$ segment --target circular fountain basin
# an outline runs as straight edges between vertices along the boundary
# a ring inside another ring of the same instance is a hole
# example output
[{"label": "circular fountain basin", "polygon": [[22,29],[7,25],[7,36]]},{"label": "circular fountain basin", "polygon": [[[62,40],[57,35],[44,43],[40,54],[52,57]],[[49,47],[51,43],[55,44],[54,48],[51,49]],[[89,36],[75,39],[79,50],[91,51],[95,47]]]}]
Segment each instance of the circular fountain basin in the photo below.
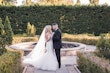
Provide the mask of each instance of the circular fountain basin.
[{"label": "circular fountain basin", "polygon": [[[63,41],[61,51],[61,55],[64,56],[68,55],[66,56],[70,55],[68,56],[72,55],[76,55],[76,51],[82,51],[86,50],[86,45],[85,45],[81,43],[73,42],[69,42]],[[15,50],[20,50],[24,51],[24,56],[30,53],[37,43],[35,42],[24,42],[22,43],[14,44],[10,46],[9,47]]]}]

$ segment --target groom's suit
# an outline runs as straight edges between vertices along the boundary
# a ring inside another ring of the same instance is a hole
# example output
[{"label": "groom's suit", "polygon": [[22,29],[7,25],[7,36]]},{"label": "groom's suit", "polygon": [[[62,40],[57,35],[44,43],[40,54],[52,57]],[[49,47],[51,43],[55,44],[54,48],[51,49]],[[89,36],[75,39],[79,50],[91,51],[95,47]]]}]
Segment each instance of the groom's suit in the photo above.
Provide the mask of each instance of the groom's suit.
[{"label": "groom's suit", "polygon": [[61,65],[60,50],[62,47],[62,41],[61,37],[62,37],[60,29],[57,29],[54,33],[52,40],[53,38],[53,47],[55,50],[56,55],[59,65],[59,69]]}]

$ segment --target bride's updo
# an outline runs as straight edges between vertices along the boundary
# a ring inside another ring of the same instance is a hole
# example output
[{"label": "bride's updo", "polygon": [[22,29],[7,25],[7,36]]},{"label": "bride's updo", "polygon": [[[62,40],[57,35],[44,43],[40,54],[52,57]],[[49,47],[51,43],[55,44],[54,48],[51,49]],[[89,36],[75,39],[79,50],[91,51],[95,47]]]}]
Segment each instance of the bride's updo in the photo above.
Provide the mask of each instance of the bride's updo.
[{"label": "bride's updo", "polygon": [[51,25],[47,25],[46,24],[45,29],[46,34],[48,32],[52,33],[51,29]]}]

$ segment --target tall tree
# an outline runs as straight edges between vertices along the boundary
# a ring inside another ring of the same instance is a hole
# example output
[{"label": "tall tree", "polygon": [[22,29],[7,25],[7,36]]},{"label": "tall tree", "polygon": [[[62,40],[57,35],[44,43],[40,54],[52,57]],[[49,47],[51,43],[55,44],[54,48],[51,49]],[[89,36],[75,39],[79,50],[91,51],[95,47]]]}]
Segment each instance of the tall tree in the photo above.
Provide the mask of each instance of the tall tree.
[{"label": "tall tree", "polygon": [[77,0],[77,4],[76,2],[77,5],[81,5],[81,4],[80,0]]},{"label": "tall tree", "polygon": [[6,39],[6,43],[7,45],[12,44],[13,37],[13,33],[10,23],[8,16],[7,15],[4,23],[4,27]]},{"label": "tall tree", "polygon": [[3,35],[4,33],[4,27],[2,23],[2,19],[0,17],[0,35]]},{"label": "tall tree", "polygon": [[15,5],[17,2],[17,0],[3,0],[3,4],[8,5]]},{"label": "tall tree", "polygon": [[31,0],[26,0],[26,5],[31,5]]},{"label": "tall tree", "polygon": [[26,31],[28,36],[30,36],[31,30],[31,25],[29,21],[27,24],[27,30]]},{"label": "tall tree", "polygon": [[5,45],[6,47],[6,42],[5,44],[6,40],[5,42],[4,30],[4,27],[2,23],[2,19],[0,17],[0,55],[2,55],[5,51],[6,53]]},{"label": "tall tree", "polygon": [[54,5],[60,5],[58,4],[63,5],[61,4],[68,5],[73,5],[74,3],[74,1],[72,0],[39,0],[42,2],[50,3]]},{"label": "tall tree", "polygon": [[90,2],[91,3],[89,4],[98,5],[99,1],[100,0],[89,0]]},{"label": "tall tree", "polygon": [[32,23],[31,30],[31,36],[35,36],[36,32],[36,29],[34,25]]},{"label": "tall tree", "polygon": [[35,36],[36,32],[36,29],[34,25],[33,24],[31,25],[29,21],[27,24],[27,28],[26,33],[27,31],[27,36]]},{"label": "tall tree", "polygon": [[3,0],[0,0],[0,4],[4,3],[3,2]]}]

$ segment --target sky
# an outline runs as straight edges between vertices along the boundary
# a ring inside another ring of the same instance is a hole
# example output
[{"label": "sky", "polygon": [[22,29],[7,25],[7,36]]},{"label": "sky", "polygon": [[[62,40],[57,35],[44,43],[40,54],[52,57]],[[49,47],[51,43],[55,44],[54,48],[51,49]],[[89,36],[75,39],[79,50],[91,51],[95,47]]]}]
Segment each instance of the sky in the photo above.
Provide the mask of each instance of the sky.
[{"label": "sky", "polygon": [[[110,0],[99,0],[99,5],[102,5],[106,3],[110,6]],[[88,5],[89,4],[89,0],[80,0],[81,4],[84,5]],[[22,1],[24,0],[17,0],[17,6],[18,6],[22,5]],[[35,1],[36,2],[38,0],[30,0],[34,2]],[[77,0],[73,0],[75,4],[77,1]]]}]

